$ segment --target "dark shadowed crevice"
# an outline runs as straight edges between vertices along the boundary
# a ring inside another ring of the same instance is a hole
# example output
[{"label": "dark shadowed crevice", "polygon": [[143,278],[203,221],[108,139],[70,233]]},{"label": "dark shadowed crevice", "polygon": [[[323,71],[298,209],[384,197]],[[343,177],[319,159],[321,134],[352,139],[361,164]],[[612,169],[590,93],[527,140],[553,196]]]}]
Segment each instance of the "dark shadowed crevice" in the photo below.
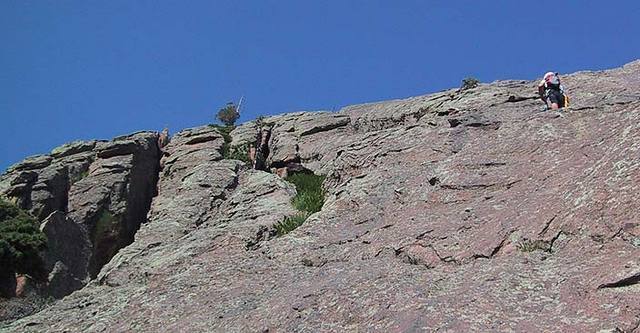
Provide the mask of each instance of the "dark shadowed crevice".
[{"label": "dark shadowed crevice", "polygon": [[271,128],[263,128],[258,131],[255,145],[256,149],[254,159],[253,169],[259,170],[268,171],[267,160],[270,154],[269,141],[271,137]]},{"label": "dark shadowed crevice", "polygon": [[110,259],[114,255],[118,248],[119,242],[118,237],[120,233],[119,229],[121,221],[121,217],[113,215],[104,205],[91,225],[90,239],[93,246],[92,254],[89,265],[89,274],[92,280],[95,278],[100,270]]},{"label": "dark shadowed crevice", "polygon": [[540,98],[539,96],[522,96],[510,95],[508,99],[504,102],[507,103],[515,103],[530,100],[536,100]]},{"label": "dark shadowed crevice", "polygon": [[462,123],[459,119],[453,118],[449,119],[448,120],[448,121],[450,125],[451,128],[456,127]]},{"label": "dark shadowed crevice", "polygon": [[610,283],[601,284],[598,288],[598,289],[607,288],[617,288],[629,286],[634,285],[640,283],[640,273],[637,273],[633,275],[617,281]]}]

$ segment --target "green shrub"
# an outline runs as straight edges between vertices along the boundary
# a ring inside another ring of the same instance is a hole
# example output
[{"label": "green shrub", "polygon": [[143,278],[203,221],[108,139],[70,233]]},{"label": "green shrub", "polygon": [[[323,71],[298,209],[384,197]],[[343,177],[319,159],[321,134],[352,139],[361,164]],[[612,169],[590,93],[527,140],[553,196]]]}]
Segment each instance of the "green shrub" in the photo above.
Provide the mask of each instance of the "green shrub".
[{"label": "green shrub", "polygon": [[122,245],[123,240],[122,237],[127,237],[122,232],[124,232],[120,217],[103,208],[103,209],[99,214],[94,226],[92,236],[92,240],[94,251],[94,260],[90,263],[89,272],[93,279],[98,274],[101,267],[107,263]]},{"label": "green shrub", "polygon": [[86,178],[89,174],[89,170],[85,170],[78,175],[79,180]]},{"label": "green shrub", "polygon": [[246,145],[242,145],[234,147],[228,149],[228,155],[223,157],[226,159],[233,159],[242,161],[246,163],[250,163],[251,162],[249,158],[249,144],[244,144]]},{"label": "green shrub", "polygon": [[212,124],[213,125],[208,125],[214,128],[223,138],[224,142],[222,148],[222,155],[224,159],[228,159],[230,155],[230,144],[232,140],[231,134],[229,133],[235,129],[235,126],[231,125],[232,126],[224,126]]},{"label": "green shrub", "polygon": [[217,114],[217,118],[220,122],[229,127],[234,126],[236,121],[239,117],[239,113],[237,107],[234,103],[230,102],[224,107],[219,110]]},{"label": "green shrub", "polygon": [[324,203],[324,192],[321,185],[326,177],[313,174],[303,173],[296,173],[286,178],[286,180],[292,183],[296,186],[297,194],[292,200],[292,205],[300,212],[294,216],[285,218],[285,220],[276,225],[276,229],[280,235],[285,234],[303,224],[307,217],[316,212],[320,211]]},{"label": "green shrub", "polygon": [[480,82],[479,80],[473,77],[468,77],[462,80],[462,84],[460,90],[465,90],[474,88],[478,86]]},{"label": "green shrub", "polygon": [[215,128],[218,133],[223,137],[224,141],[222,148],[222,153],[223,159],[233,159],[242,161],[246,163],[250,163],[249,154],[249,145],[247,144],[234,147],[230,146],[232,139],[230,134],[235,128],[235,126],[226,126],[216,125],[212,124],[211,127]]},{"label": "green shrub", "polygon": [[39,229],[36,219],[16,206],[0,198],[0,266],[4,270],[13,271],[34,276],[39,276],[42,272],[42,260],[39,254],[40,251],[46,248],[46,237]]}]

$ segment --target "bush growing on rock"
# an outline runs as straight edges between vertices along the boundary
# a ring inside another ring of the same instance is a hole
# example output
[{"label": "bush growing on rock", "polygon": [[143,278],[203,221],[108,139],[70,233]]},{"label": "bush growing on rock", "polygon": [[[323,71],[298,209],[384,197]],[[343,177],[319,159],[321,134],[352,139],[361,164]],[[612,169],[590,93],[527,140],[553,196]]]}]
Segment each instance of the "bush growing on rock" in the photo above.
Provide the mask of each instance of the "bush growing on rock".
[{"label": "bush growing on rock", "polygon": [[478,86],[480,82],[479,80],[473,77],[468,77],[462,80],[462,84],[460,89],[461,91],[470,89],[474,88]]},{"label": "bush growing on rock", "polygon": [[226,126],[216,125],[212,124],[211,127],[215,128],[218,133],[223,137],[224,142],[222,148],[222,154],[224,159],[229,159],[231,151],[230,150],[230,144],[232,140],[230,133],[234,128],[235,130],[235,126]]},{"label": "bush growing on rock", "polygon": [[5,200],[0,197],[0,266],[5,272],[10,271],[37,276],[42,273],[42,263],[39,252],[46,247],[46,236],[39,230],[37,222],[34,217]]},{"label": "bush growing on rock", "polygon": [[249,156],[249,146],[250,145],[247,144],[243,145],[233,147],[228,148],[228,154],[223,158],[227,159],[231,159],[238,160],[242,161],[246,163],[250,163],[251,162]]},{"label": "bush growing on rock", "polygon": [[234,126],[239,116],[238,108],[234,103],[230,102],[224,107],[219,110],[217,114],[217,119],[221,122],[226,126]]}]

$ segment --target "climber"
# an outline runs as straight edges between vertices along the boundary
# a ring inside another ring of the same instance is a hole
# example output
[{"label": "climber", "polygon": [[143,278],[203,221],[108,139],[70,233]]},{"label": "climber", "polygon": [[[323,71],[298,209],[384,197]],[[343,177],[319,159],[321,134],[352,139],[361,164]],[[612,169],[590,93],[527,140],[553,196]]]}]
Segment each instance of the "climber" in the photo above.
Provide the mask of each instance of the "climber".
[{"label": "climber", "polygon": [[539,83],[538,87],[538,91],[541,99],[546,103],[547,108],[553,109],[553,110],[568,106],[568,99],[564,91],[564,87],[560,83],[560,81],[557,73],[551,72],[547,72],[544,76],[543,80]]}]

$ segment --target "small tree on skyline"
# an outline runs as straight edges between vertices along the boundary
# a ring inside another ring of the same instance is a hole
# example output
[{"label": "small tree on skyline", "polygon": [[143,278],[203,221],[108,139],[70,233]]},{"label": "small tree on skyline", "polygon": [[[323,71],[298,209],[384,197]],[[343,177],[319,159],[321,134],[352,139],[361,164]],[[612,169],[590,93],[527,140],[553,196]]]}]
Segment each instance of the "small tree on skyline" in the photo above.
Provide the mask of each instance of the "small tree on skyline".
[{"label": "small tree on skyline", "polygon": [[236,122],[240,115],[239,116],[238,108],[233,102],[229,102],[226,106],[220,109],[217,114],[217,119],[226,126],[234,126]]},{"label": "small tree on skyline", "polygon": [[460,88],[461,91],[475,88],[479,85],[480,81],[477,79],[473,77],[467,77],[462,80],[462,84]]}]

